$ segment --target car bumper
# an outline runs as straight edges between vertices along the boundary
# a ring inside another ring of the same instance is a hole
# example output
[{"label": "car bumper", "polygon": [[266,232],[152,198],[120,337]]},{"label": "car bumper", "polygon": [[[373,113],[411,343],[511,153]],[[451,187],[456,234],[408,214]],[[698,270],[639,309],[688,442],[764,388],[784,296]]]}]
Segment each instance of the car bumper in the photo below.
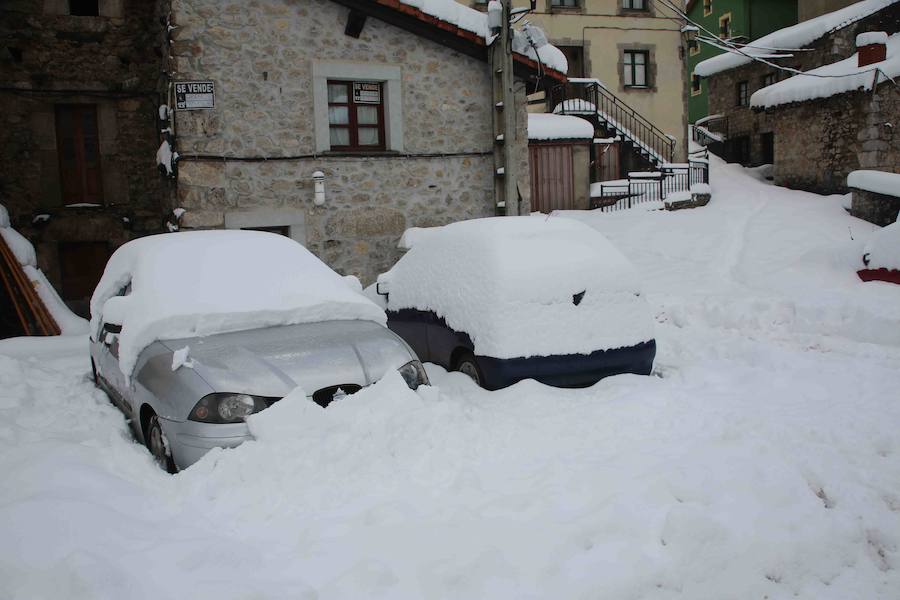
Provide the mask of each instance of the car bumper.
[{"label": "car bumper", "polygon": [[647,375],[651,373],[656,351],[655,339],[634,346],[610,350],[602,350],[587,355],[581,354],[505,359],[482,356],[477,356],[477,361],[481,370],[484,387],[491,390],[503,388],[523,379],[534,379],[547,385],[558,387],[587,387],[608,376],[629,373]]},{"label": "car bumper", "polygon": [[212,448],[233,448],[248,440],[253,439],[248,427],[245,423],[227,424],[213,424],[190,421],[181,422],[161,419],[161,424],[165,432],[171,453],[176,465],[179,469],[185,469],[199,460]]}]

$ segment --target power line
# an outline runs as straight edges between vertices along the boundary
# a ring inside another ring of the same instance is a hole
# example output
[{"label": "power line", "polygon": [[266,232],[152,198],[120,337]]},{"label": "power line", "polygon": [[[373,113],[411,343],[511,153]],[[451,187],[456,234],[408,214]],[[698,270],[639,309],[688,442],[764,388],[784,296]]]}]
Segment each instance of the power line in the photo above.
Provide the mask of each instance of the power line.
[{"label": "power line", "polygon": [[685,13],[672,4],[667,0],[660,0],[660,4],[668,8],[676,15],[707,33],[713,38],[717,39],[720,43],[714,43],[698,37],[698,40],[710,45],[734,54],[738,54],[752,61],[759,62],[775,69],[803,76],[827,79],[838,79],[857,76],[868,73],[880,73],[896,87],[900,88],[896,81],[877,67],[854,73],[842,74],[826,74],[806,72],[774,63],[764,58],[747,53],[726,40],[722,40],[714,33],[701,24],[694,21]]}]

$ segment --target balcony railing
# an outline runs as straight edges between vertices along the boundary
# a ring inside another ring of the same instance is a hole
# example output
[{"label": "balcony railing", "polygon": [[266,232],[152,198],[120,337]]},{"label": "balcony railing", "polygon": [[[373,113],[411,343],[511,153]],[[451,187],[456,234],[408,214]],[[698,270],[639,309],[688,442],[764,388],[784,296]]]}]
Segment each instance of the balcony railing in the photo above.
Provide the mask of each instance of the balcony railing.
[{"label": "balcony railing", "polygon": [[561,84],[550,91],[550,102],[554,111],[560,114],[587,115],[595,116],[606,129],[621,136],[624,141],[631,143],[636,151],[658,166],[673,161],[676,141],[665,133],[607,89],[598,80],[570,80],[569,84]]}]

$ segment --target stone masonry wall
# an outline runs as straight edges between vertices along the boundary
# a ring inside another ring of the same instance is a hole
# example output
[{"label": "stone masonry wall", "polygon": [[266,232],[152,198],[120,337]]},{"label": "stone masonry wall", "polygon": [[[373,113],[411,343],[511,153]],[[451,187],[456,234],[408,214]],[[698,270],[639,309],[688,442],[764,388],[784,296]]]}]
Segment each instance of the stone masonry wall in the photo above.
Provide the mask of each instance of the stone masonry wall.
[{"label": "stone masonry wall", "polygon": [[[65,0],[10,0],[0,4],[0,30],[5,38],[0,51],[0,79],[6,89],[0,92],[0,202],[8,208],[15,227],[36,245],[39,264],[58,290],[60,282],[58,244],[65,242],[108,242],[111,249],[136,236],[159,231],[168,208],[166,183],[158,173],[154,158],[159,141],[156,120],[164,28],[158,19],[168,11],[167,2],[146,0],[99,0],[100,16],[70,16]],[[69,208],[62,205],[54,112],[58,104],[95,104],[97,110],[103,197],[102,206]],[[36,214],[50,214],[50,221],[32,222]]]},{"label": "stone masonry wall", "polygon": [[[178,203],[187,210],[181,224],[188,228],[226,227],[231,217],[275,210],[303,214],[303,238],[307,247],[340,273],[357,275],[367,284],[398,259],[397,241],[406,227],[439,225],[457,220],[494,215],[493,143],[490,74],[487,64],[370,17],[358,39],[343,34],[349,10],[327,0],[173,0],[175,80],[210,79],[216,83],[216,110],[178,112],[175,119],[178,152],[187,158],[178,164]],[[342,61],[363,65],[400,67],[402,74],[403,151],[353,156],[316,153],[313,84],[313,60]],[[523,101],[518,115],[520,139],[514,143],[523,168],[520,189],[528,209],[527,127]],[[325,173],[326,200],[323,206],[314,206],[312,172],[319,170]],[[220,157],[267,157],[266,161],[227,160]],[[214,155],[215,159],[191,160],[189,155]]]},{"label": "stone masonry wall", "polygon": [[[709,114],[720,114],[728,116],[728,140],[748,136],[750,143],[750,164],[758,165],[763,163],[763,147],[761,135],[775,131],[771,113],[754,111],[749,107],[737,107],[737,84],[742,81],[748,81],[749,96],[763,87],[763,81],[766,75],[775,73],[779,81],[790,76],[788,72],[780,71],[763,63],[753,62],[746,65],[719,73],[707,79],[709,91]],[[856,53],[855,40],[857,33],[868,31],[882,31],[893,32],[900,31],[900,5],[894,5],[819,40],[809,46],[810,51],[796,53],[790,58],[769,60],[780,65],[805,71],[841,60]],[[776,134],[776,146],[780,143]]]},{"label": "stone masonry wall", "polygon": [[890,83],[882,83],[874,97],[871,92],[857,92],[839,95],[816,102],[797,103],[771,111],[768,116],[775,132],[775,184],[827,194],[847,192],[846,180],[850,172],[859,169],[867,169],[900,172],[900,132],[894,132],[900,122],[900,96]]},{"label": "stone masonry wall", "polygon": [[900,211],[900,196],[892,196],[855,189],[852,190],[851,215],[883,227],[897,222]]}]

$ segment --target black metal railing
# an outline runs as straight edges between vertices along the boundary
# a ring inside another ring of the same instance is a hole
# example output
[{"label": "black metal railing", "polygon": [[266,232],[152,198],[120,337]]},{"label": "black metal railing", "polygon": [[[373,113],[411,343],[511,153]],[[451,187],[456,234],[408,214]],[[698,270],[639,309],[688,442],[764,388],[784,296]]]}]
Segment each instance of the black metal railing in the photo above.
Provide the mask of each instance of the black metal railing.
[{"label": "black metal railing", "polygon": [[704,146],[723,142],[728,138],[729,128],[729,121],[727,116],[721,115],[713,115],[698,120],[691,129],[693,140],[697,143]]},{"label": "black metal railing", "polygon": [[709,171],[708,154],[705,151],[691,155],[688,163],[666,165],[656,172],[630,172],[627,179],[603,182],[592,184],[592,207],[607,212],[629,209],[639,204],[664,201],[673,194],[679,192],[690,192],[696,184],[709,184]]},{"label": "black metal railing", "polygon": [[571,82],[562,84],[552,89],[550,93],[550,104],[554,111],[563,114],[576,114],[583,115],[587,112],[593,112],[605,128],[621,136],[633,145],[636,151],[658,165],[669,163],[673,160],[676,142],[662,131],[599,83],[595,81]]}]

